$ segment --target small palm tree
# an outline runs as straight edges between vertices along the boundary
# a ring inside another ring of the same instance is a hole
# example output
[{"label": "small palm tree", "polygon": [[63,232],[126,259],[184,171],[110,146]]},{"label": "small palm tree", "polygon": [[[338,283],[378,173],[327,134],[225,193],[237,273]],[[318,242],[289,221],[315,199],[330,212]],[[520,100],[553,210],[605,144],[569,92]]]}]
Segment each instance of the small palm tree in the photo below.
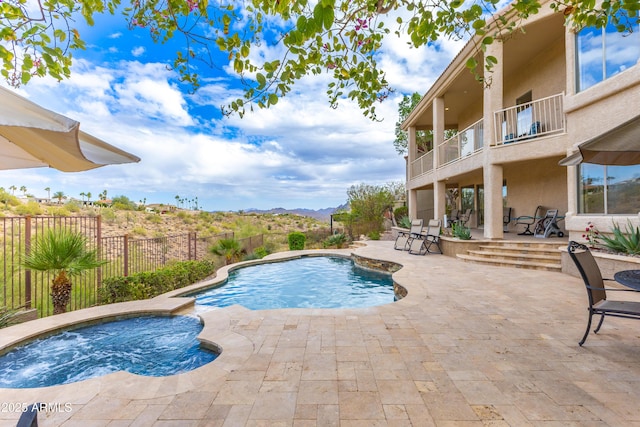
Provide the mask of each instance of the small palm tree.
[{"label": "small palm tree", "polygon": [[79,275],[84,271],[96,268],[107,262],[98,260],[97,250],[88,250],[86,237],[82,233],[62,228],[57,229],[50,229],[35,241],[31,248],[30,253],[24,257],[22,264],[25,268],[38,271],[54,273],[55,277],[52,282],[51,293],[54,309],[54,314],[64,313],[70,300],[72,283],[71,277]]},{"label": "small palm tree", "polygon": [[216,245],[210,248],[210,252],[215,255],[224,256],[226,265],[233,263],[238,261],[243,252],[239,241],[234,238],[228,238],[219,240]]}]

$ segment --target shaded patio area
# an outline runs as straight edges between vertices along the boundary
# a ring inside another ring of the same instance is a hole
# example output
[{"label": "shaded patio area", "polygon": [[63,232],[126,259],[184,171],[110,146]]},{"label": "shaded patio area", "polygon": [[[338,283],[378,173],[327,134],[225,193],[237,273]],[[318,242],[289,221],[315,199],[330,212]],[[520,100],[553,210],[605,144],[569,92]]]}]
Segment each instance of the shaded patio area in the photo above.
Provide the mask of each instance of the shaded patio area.
[{"label": "shaded patio area", "polygon": [[[393,250],[393,241],[375,241],[355,250],[332,251],[391,261],[404,265],[393,279],[408,290],[408,296],[396,303],[364,309],[292,309],[252,311],[236,306],[205,313],[205,338],[219,344],[224,351],[217,361],[191,372],[164,378],[150,378],[118,373],[74,384],[38,389],[0,390],[0,402],[29,403],[33,402],[70,403],[71,410],[40,413],[40,426],[367,426],[411,426],[640,425],[640,322],[623,319],[607,319],[598,335],[591,335],[582,349],[578,344],[588,320],[586,294],[582,280],[561,273],[470,264],[442,255],[417,256]],[[0,426],[14,426],[19,414],[0,412]],[[15,334],[28,323],[11,329]],[[280,258],[287,254],[273,254],[269,258]],[[151,301],[159,306],[163,296]],[[564,240],[555,238],[562,247]]]}]

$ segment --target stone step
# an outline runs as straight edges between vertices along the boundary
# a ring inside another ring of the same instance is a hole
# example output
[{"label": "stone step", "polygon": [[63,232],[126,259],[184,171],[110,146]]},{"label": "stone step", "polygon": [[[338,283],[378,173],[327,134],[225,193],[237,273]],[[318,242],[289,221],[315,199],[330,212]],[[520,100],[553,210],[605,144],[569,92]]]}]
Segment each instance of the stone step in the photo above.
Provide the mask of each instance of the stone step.
[{"label": "stone step", "polygon": [[459,254],[458,253],[457,258],[464,260],[462,261],[497,266],[503,266],[528,269],[532,269],[550,271],[554,271],[561,272],[561,265],[558,263],[554,263],[538,262],[517,260],[488,258],[471,255]]},{"label": "stone step", "polygon": [[525,254],[547,256],[555,257],[560,259],[562,253],[556,248],[533,248],[529,247],[509,246],[483,245],[479,247],[481,251],[489,253],[500,253],[521,254]]},{"label": "stone step", "polygon": [[527,261],[556,263],[559,264],[561,260],[561,253],[550,253],[536,252],[532,253],[522,252],[491,251],[479,250],[469,250],[467,254],[479,257],[494,259],[503,259]]}]

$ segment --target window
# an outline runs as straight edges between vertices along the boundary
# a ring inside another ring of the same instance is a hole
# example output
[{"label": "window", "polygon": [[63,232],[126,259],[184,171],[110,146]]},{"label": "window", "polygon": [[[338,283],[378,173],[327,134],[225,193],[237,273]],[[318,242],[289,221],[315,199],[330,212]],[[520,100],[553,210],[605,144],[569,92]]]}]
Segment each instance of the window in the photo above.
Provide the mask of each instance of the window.
[{"label": "window", "polygon": [[640,201],[637,196],[640,192],[640,165],[624,166],[607,166],[591,164],[581,164],[579,170],[579,212],[586,214],[637,214],[640,209]]},{"label": "window", "polygon": [[582,91],[621,72],[630,67],[634,66],[640,58],[640,35],[638,23],[632,24],[632,31],[618,32],[614,24],[610,22],[605,28],[586,27],[577,34],[576,42],[577,60],[577,92]]}]

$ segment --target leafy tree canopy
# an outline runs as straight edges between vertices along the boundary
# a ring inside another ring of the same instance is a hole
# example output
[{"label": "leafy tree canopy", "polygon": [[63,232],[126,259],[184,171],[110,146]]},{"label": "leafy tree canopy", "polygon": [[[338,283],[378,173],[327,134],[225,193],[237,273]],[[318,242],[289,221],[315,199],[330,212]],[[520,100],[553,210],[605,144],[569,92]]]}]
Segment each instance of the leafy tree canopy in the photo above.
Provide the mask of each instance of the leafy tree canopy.
[{"label": "leafy tree canopy", "polygon": [[[319,0],[249,0],[245,2],[209,2],[205,0],[134,0],[122,3],[118,0],[32,0],[5,0],[0,3],[0,56],[2,63],[0,71],[10,85],[26,84],[34,76],[51,76],[60,80],[70,76],[73,50],[87,48],[77,23],[93,24],[97,14],[123,14],[130,29],[145,29],[153,41],[163,43],[180,36],[184,41],[173,62],[173,68],[179,72],[181,79],[195,90],[200,84],[198,66],[204,63],[212,67],[231,67],[243,83],[244,96],[222,107],[225,113],[244,113],[246,109],[270,107],[292,90],[294,83],[306,75],[332,74],[327,90],[330,105],[334,107],[344,98],[356,101],[366,116],[376,119],[375,104],[387,97],[392,90],[375,58],[387,33],[408,34],[411,45],[417,48],[443,37],[466,38],[478,35],[477,42],[483,48],[492,43],[501,32],[513,30],[521,20],[539,12],[541,0],[515,0],[511,3],[513,13],[504,14],[487,26],[489,16],[505,3],[501,0]],[[565,13],[569,25],[577,27],[587,25],[604,26],[611,17],[621,32],[637,20],[638,0],[618,0],[598,2],[591,0],[560,0],[551,4],[552,8]],[[475,69],[478,65],[471,57],[466,66]],[[488,56],[485,61],[490,65],[496,60]],[[275,57],[269,57],[271,51],[279,52]]]}]

